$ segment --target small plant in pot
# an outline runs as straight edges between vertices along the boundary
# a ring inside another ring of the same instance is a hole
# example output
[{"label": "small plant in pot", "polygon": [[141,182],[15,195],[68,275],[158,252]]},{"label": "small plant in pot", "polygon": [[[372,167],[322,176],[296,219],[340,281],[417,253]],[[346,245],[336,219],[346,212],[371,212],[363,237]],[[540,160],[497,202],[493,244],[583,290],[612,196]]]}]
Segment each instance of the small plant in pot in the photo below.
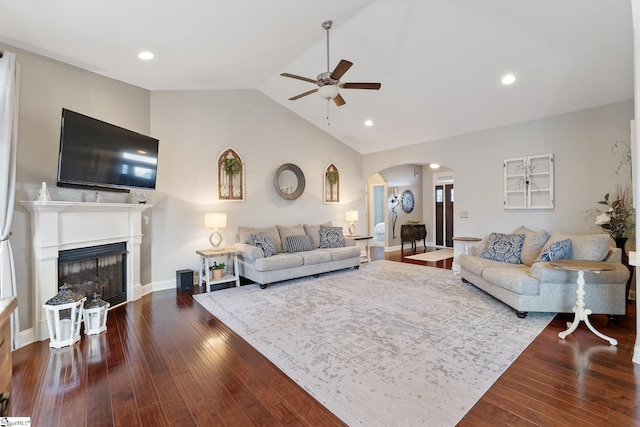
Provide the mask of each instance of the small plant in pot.
[{"label": "small plant in pot", "polygon": [[218,263],[214,261],[213,265],[209,267],[209,268],[212,273],[213,279],[218,279],[222,278],[226,264],[224,263]]}]

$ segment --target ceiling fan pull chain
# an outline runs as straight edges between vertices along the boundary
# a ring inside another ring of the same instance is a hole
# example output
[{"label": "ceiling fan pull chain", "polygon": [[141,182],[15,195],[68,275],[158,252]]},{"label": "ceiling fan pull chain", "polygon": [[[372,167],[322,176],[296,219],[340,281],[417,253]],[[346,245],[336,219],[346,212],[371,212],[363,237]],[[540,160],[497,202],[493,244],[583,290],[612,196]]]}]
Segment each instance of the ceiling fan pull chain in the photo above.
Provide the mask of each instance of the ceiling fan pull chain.
[{"label": "ceiling fan pull chain", "polygon": [[326,114],[327,126],[330,126],[330,99],[327,99],[326,108]]}]

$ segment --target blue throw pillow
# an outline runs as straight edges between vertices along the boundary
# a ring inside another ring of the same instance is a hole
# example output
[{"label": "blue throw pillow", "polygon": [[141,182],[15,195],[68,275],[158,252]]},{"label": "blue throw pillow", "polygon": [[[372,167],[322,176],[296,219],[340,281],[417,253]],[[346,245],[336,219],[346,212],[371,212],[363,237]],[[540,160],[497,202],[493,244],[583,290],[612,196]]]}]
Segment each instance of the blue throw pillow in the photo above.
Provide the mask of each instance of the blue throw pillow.
[{"label": "blue throw pillow", "polygon": [[320,228],[320,248],[329,248],[344,247],[343,231],[342,227],[336,227],[321,225]]},{"label": "blue throw pillow", "polygon": [[567,239],[555,242],[541,252],[535,262],[547,262],[555,260],[568,259],[571,251],[571,243],[570,239]]},{"label": "blue throw pillow", "polygon": [[524,234],[511,234],[491,233],[485,247],[481,253],[481,257],[484,258],[496,261],[515,264],[521,264],[521,254],[524,242],[525,236]]},{"label": "blue throw pillow", "polygon": [[259,233],[250,235],[250,244],[259,248],[263,251],[265,257],[269,257],[275,255],[277,252],[274,245],[268,236],[265,233],[261,232]]}]

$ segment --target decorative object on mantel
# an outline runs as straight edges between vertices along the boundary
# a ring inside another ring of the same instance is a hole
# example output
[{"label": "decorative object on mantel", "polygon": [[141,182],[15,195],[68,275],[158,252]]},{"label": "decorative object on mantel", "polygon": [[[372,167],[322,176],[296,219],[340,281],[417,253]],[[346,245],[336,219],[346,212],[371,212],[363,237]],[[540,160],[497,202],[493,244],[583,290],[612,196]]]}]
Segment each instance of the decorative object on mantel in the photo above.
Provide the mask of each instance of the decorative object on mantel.
[{"label": "decorative object on mantel", "polygon": [[354,210],[351,210],[346,212],[346,219],[349,223],[348,232],[349,230],[349,236],[353,236],[355,232],[356,229],[355,222],[358,221],[358,211]]},{"label": "decorative object on mantel", "polygon": [[554,209],[554,175],[553,170],[554,154],[544,154],[543,155],[529,156],[504,160],[503,165],[504,209]]},{"label": "decorative object on mantel", "polygon": [[336,166],[333,163],[325,168],[324,177],[324,204],[330,204],[339,203],[340,199],[340,177],[339,172]]},{"label": "decorative object on mantel", "polygon": [[228,148],[222,152],[218,158],[217,166],[218,186],[218,198],[221,200],[244,200],[244,165],[240,156],[234,149]]},{"label": "decorative object on mantel", "polygon": [[71,291],[65,282],[60,288],[59,293],[44,304],[45,313],[49,331],[50,347],[55,348],[60,348],[75,344],[80,340],[80,330],[83,313],[83,305],[87,298]]},{"label": "decorative object on mantel", "polygon": [[50,195],[47,186],[46,182],[42,182],[42,186],[37,195],[37,201],[45,202],[47,201],[51,201]]},{"label": "decorative object on mantel", "polygon": [[214,250],[217,250],[222,242],[222,236],[218,230],[222,228],[226,228],[227,224],[227,217],[226,213],[205,213],[205,227],[213,230],[209,238],[209,240]]},{"label": "decorative object on mantel", "polygon": [[107,330],[107,325],[106,327],[108,309],[110,305],[109,303],[101,299],[99,294],[94,293],[90,301],[85,302],[84,307],[84,311],[85,335],[95,335]]}]

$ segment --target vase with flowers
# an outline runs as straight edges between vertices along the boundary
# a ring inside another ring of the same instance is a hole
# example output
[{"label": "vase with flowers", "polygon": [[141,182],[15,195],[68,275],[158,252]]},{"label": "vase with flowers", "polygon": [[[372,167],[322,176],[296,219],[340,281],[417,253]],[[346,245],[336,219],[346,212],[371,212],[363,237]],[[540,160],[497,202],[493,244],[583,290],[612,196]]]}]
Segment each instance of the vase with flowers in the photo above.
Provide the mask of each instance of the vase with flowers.
[{"label": "vase with flowers", "polygon": [[623,188],[617,185],[615,196],[611,198],[609,192],[603,197],[605,198],[597,203],[607,206],[607,210],[603,212],[598,209],[598,214],[595,218],[595,224],[599,226],[607,232],[617,243],[619,239],[627,239],[632,232],[634,227],[635,211],[632,203],[631,190],[627,187]]}]

